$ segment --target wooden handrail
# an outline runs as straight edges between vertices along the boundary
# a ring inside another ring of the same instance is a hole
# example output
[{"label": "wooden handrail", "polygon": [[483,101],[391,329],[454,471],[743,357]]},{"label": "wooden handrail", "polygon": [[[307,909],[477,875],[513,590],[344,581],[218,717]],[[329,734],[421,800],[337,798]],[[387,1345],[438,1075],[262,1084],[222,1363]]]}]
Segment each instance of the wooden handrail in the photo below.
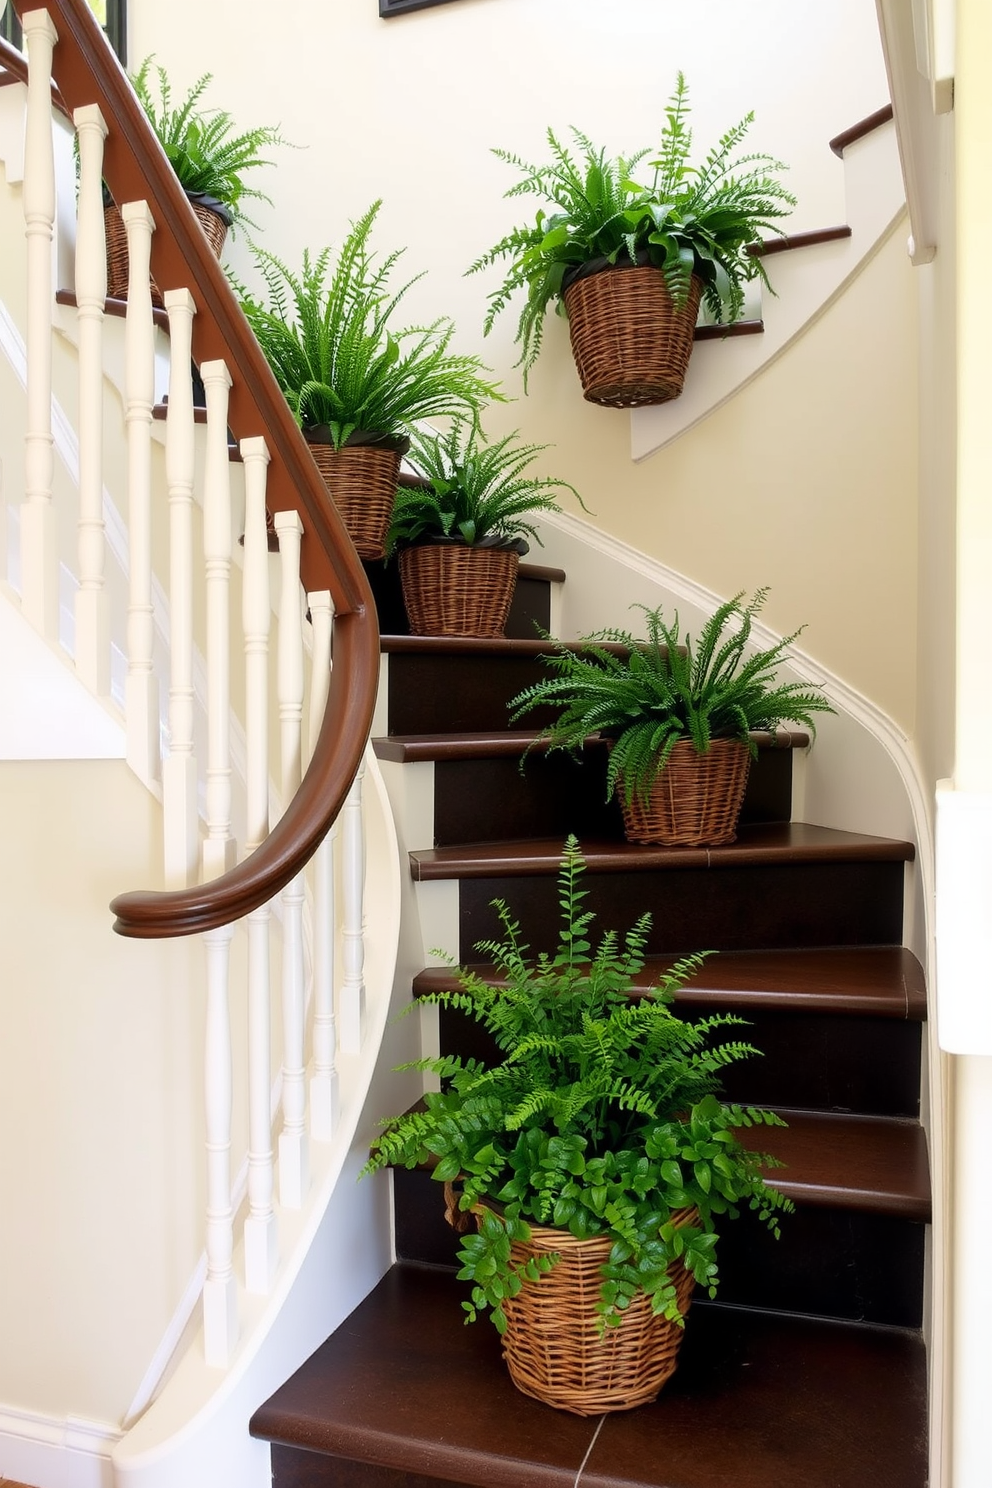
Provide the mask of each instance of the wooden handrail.
[{"label": "wooden handrail", "polygon": [[838,157],[842,157],[846,148],[893,119],[894,115],[892,104],[890,102],[829,140],[829,147]]},{"label": "wooden handrail", "polygon": [[[112,904],[117,932],[135,938],[167,938],[192,934],[231,922],[268,900],[302,869],[336,817],[360,763],[371,722],[377,686],[379,652],[375,605],[361,562],[327,493],[298,427],[218,263],[120,65],[85,0],[50,0],[47,9],[59,37],[52,72],[68,109],[98,103],[108,126],[103,175],[116,201],[148,200],[157,228],[152,241],[152,273],[161,288],[191,288],[197,303],[192,342],[195,362],[225,359],[233,376],[228,421],[238,438],[263,434],[271,452],[267,501],[271,510],[297,510],[303,523],[302,578],[307,590],[330,590],[335,609],[334,665],[327,705],[315,752],[299,790],[271,834],[251,856],[228,873],[199,887],[166,893],[136,892],[119,895]],[[19,17],[35,6],[35,0],[11,0]]]},{"label": "wooden handrail", "polygon": [[265,903],[306,865],[341,808],[365,746],[370,723],[363,717],[364,695],[362,680],[369,667],[378,676],[378,631],[355,613],[336,618],[334,632],[334,661],[327,704],[317,745],[303,784],[270,836],[249,858],[221,878],[191,889],[164,893],[132,892],[115,897],[111,905],[118,933],[135,938],[165,938],[211,930],[246,915]]}]

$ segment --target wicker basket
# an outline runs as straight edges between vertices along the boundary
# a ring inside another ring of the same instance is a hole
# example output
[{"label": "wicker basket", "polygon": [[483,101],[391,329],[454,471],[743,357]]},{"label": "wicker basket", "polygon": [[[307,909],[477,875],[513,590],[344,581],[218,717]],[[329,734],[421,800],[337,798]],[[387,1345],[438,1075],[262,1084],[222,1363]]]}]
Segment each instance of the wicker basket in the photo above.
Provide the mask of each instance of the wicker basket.
[{"label": "wicker basket", "polygon": [[385,557],[385,540],[396,495],[401,459],[400,451],[379,445],[347,445],[337,451],[331,444],[311,443],[310,449],[330,495],[361,558],[375,560]]},{"label": "wicker basket", "polygon": [[[128,295],[129,258],[126,231],[120,209],[112,203],[104,208],[107,261],[107,298],[126,300]],[[192,207],[217,258],[221,256],[227,232],[227,223],[214,211],[194,201]],[[161,308],[164,302],[161,290],[152,278],[150,285],[153,304]]]},{"label": "wicker basket", "polygon": [[628,806],[624,799],[622,781],[618,787],[627,841],[677,846],[713,846],[733,842],[748,777],[751,756],[746,744],[736,740],[715,738],[706,753],[700,755],[689,740],[677,741],[667,762],[655,780],[647,804],[636,792]]},{"label": "wicker basket", "polygon": [[586,400],[602,405],[625,408],[665,402],[680,396],[692,347],[702,287],[699,277],[693,276],[686,305],[675,307],[660,269],[645,265],[622,268],[609,268],[575,279],[564,292],[573,354]]},{"label": "wicker basket", "polygon": [[515,589],[519,559],[518,553],[504,548],[467,546],[460,544],[428,544],[405,549],[400,553],[399,566],[404,602],[412,633],[417,635],[499,637],[504,634],[506,619]]},{"label": "wicker basket", "polygon": [[[580,1241],[568,1232],[531,1225],[531,1244],[513,1243],[510,1253],[515,1264],[524,1264],[531,1254],[557,1253],[561,1259],[535,1283],[525,1283],[517,1297],[504,1301],[507,1324],[502,1350],[511,1377],[518,1390],[547,1404],[583,1416],[628,1409],[652,1402],[674,1371],[684,1328],[652,1313],[649,1297],[639,1292],[624,1312],[621,1324],[600,1334],[595,1306],[602,1282],[601,1268],[608,1259],[613,1242],[607,1235]],[[683,1317],[688,1310],[695,1280],[679,1260],[668,1267]],[[673,1213],[672,1222],[679,1226],[698,1222],[698,1210],[690,1208]]]}]

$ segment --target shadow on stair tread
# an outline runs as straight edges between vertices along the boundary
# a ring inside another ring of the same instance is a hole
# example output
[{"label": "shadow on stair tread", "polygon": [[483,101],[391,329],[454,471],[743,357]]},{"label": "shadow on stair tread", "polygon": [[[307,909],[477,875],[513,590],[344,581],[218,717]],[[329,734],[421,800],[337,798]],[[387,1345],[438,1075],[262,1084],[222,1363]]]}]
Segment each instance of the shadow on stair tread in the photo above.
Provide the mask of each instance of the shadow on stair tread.
[{"label": "shadow on stair tread", "polygon": [[254,1414],[251,1434],[284,1446],[273,1450],[274,1488],[366,1483],[384,1488],[452,1483],[479,1488],[655,1488],[865,1488],[925,1488],[925,1351],[917,1333],[696,1303],[691,1311],[678,1370],[654,1405],[601,1418],[578,1418],[542,1405],[516,1392],[500,1360],[498,1336],[486,1321],[465,1328],[459,1305],[460,1284],[445,1270],[400,1263],[297,1373]]}]

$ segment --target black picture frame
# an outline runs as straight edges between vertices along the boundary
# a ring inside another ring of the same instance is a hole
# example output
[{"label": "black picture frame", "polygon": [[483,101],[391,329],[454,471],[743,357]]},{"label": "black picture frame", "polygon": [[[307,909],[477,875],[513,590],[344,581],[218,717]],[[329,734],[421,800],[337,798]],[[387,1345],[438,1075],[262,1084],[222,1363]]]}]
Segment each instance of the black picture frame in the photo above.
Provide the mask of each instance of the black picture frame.
[{"label": "black picture frame", "polygon": [[379,0],[379,14],[381,18],[389,18],[395,15],[402,14],[437,5],[451,2],[451,0]]}]

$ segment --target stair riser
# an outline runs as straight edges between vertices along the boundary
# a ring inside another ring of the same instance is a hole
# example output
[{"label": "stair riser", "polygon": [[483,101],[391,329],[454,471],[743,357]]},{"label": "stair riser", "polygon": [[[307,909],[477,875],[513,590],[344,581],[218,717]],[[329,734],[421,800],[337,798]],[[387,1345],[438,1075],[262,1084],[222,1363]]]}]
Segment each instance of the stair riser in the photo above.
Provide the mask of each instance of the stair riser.
[{"label": "stair riser", "polygon": [[[435,846],[475,842],[506,841],[528,837],[565,837],[571,832],[580,838],[624,839],[622,818],[618,801],[606,802],[606,752],[602,746],[589,749],[581,763],[557,752],[549,757],[532,751],[523,764],[512,758],[440,761],[435,765]],[[790,820],[792,800],[792,751],[763,749],[752,764],[741,816],[742,824]]]},{"label": "stair riser", "polygon": [[[388,732],[392,734],[456,733],[506,729],[509,725],[508,701],[522,690],[548,675],[547,669],[536,657],[504,656],[393,654],[389,655]],[[555,718],[555,709],[535,709],[515,726],[541,729]]]},{"label": "stair riser", "polygon": [[[854,1022],[841,1016],[759,1012],[748,1014],[746,1027],[727,1029],[724,1038],[752,1043],[762,1054],[725,1069],[720,1077],[726,1100],[749,1104],[913,1118],[918,1116],[921,1025],[867,1017]],[[500,1053],[484,1030],[457,1009],[438,1009],[440,1050],[496,1062]],[[689,1019],[700,1016],[699,1008],[683,1013]],[[712,1012],[723,1011],[715,999]]]},{"label": "stair riser", "polygon": [[[586,907],[596,912],[595,935],[612,928],[624,934],[643,911],[653,914],[647,952],[659,955],[698,950],[899,944],[902,937],[903,864],[896,862],[820,862],[626,873],[585,874]],[[459,885],[460,913],[458,959],[462,962],[480,959],[473,949],[479,941],[499,937],[500,929],[491,900],[503,898],[521,927],[522,938],[535,952],[556,946],[560,915],[555,879],[551,875],[462,879]]]},{"label": "stair riser", "polygon": [[[923,1289],[924,1225],[891,1216],[804,1206],[783,1217],[778,1241],[750,1212],[724,1222],[718,1260],[721,1274],[719,1300],[723,1303],[916,1328],[922,1319]],[[454,1267],[459,1239],[445,1221],[442,1187],[426,1173],[398,1170],[393,1173],[398,1258]]]}]

